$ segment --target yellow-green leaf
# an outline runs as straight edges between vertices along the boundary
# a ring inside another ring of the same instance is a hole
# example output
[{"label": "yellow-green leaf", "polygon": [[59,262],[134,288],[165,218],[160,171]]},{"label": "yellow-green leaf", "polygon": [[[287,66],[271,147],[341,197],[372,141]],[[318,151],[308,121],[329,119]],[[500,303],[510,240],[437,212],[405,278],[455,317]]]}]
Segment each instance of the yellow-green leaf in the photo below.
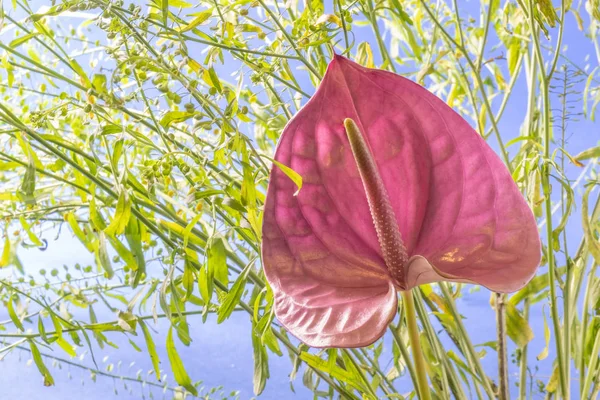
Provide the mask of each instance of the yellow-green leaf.
[{"label": "yellow-green leaf", "polygon": [[161,118],[160,122],[161,126],[166,128],[172,123],[176,123],[183,122],[193,117],[196,113],[181,111],[169,111]]},{"label": "yellow-green leaf", "polygon": [[224,239],[220,236],[215,236],[210,241],[207,250],[206,249],[208,269],[211,272],[208,274],[213,276],[219,281],[226,285],[228,284],[228,273],[226,249]]},{"label": "yellow-green leaf", "polygon": [[600,157],[600,146],[596,146],[598,147],[593,147],[586,150],[573,157],[576,160],[584,160],[592,158]]},{"label": "yellow-green leaf", "polygon": [[[159,225],[160,225],[169,230],[173,233],[180,236],[180,237],[184,237],[185,233],[185,228],[175,222],[163,220],[159,220]],[[206,247],[206,242],[201,238],[192,232],[187,235],[189,243],[202,247]]]},{"label": "yellow-green leaf", "polygon": [[208,83],[212,85],[220,94],[222,91],[222,89],[219,78],[216,72],[213,67],[212,67],[207,70],[204,70],[208,72],[209,78]]},{"label": "yellow-green leaf", "polygon": [[73,346],[62,337],[59,337],[56,341],[56,342],[69,356],[74,357],[77,355]]},{"label": "yellow-green leaf", "polygon": [[54,382],[53,378],[43,361],[41,355],[37,346],[31,339],[29,342],[32,356],[33,360],[37,367],[39,372],[42,374],[44,381],[44,386],[53,386]]},{"label": "yellow-green leaf", "polygon": [[589,195],[591,191],[595,185],[589,185],[583,195],[582,200],[582,206],[581,210],[582,220],[582,225],[584,232],[588,248],[594,259],[596,263],[600,263],[600,244],[596,238],[593,230],[590,223],[588,212],[589,206],[588,201]]},{"label": "yellow-green leaf", "polygon": [[302,352],[299,357],[310,366],[321,371],[331,375],[333,377],[361,391],[365,391],[361,382],[361,378],[352,373],[336,365],[331,366],[327,360],[324,360],[317,356],[306,352]]},{"label": "yellow-green leaf", "polygon": [[544,324],[544,334],[545,346],[541,352],[537,355],[537,361],[541,361],[547,358],[549,352],[550,330],[544,310],[542,310],[543,314]]},{"label": "yellow-green leaf", "polygon": [[266,382],[270,375],[268,363],[268,355],[266,349],[262,344],[259,336],[254,331],[252,334],[252,339],[254,364],[253,385],[254,393],[257,395],[261,394],[265,388]]},{"label": "yellow-green leaf", "polygon": [[172,333],[173,328],[170,326],[167,337],[166,346],[167,353],[174,376],[176,382],[196,397],[198,393],[185,369],[174,343]]},{"label": "yellow-green leaf", "polygon": [[532,330],[528,322],[521,314],[515,306],[509,302],[505,302],[505,306],[507,319],[506,324],[508,336],[520,347],[523,347],[533,339],[534,335]]},{"label": "yellow-green leaf", "polygon": [[110,279],[114,276],[114,272],[106,247],[106,236],[104,232],[100,232],[99,236],[99,240],[97,242],[96,257],[98,263],[106,273],[106,277]]},{"label": "yellow-green leaf", "polygon": [[14,324],[20,331],[24,331],[25,330],[23,325],[21,321],[17,315],[15,309],[14,310],[13,296],[12,296],[8,298],[7,303],[7,309],[10,318]]},{"label": "yellow-green leaf", "polygon": [[297,191],[294,194],[294,196],[298,195],[298,194],[301,189],[303,184],[301,175],[296,172],[292,169],[281,163],[275,160],[272,160],[275,165],[289,178],[295,183],[297,187]]},{"label": "yellow-green leaf", "polygon": [[108,235],[120,235],[125,229],[129,221],[131,214],[131,200],[126,190],[122,190],[119,196],[117,203],[115,214],[113,219],[109,225],[104,231]]},{"label": "yellow-green leaf", "polygon": [[92,86],[95,91],[101,94],[103,94],[107,93],[107,79],[106,75],[102,74],[94,74],[92,81]]},{"label": "yellow-green leaf", "polygon": [[75,72],[79,75],[82,85],[86,87],[87,88],[91,88],[92,84],[85,71],[74,58],[70,60],[70,65]]},{"label": "yellow-green leaf", "polygon": [[9,47],[14,48],[15,48],[28,41],[34,37],[38,35],[38,33],[31,33],[26,35],[25,35],[16,39],[10,42]]},{"label": "yellow-green leaf", "polygon": [[240,274],[228,293],[227,294],[221,304],[217,312],[217,323],[221,323],[230,316],[234,309],[239,303],[244,291],[249,267],[246,267],[244,272]]},{"label": "yellow-green leaf", "polygon": [[156,347],[153,340],[152,336],[150,333],[148,328],[145,323],[142,319],[138,319],[138,322],[141,328],[147,345],[148,353],[150,356],[156,377],[159,382],[161,380],[160,371],[159,365],[160,361],[159,357],[156,351]]},{"label": "yellow-green leaf", "polygon": [[11,263],[11,254],[12,256],[11,248],[11,244],[8,233],[5,236],[5,241],[2,253],[2,256],[0,260],[0,268],[4,268],[10,265]]},{"label": "yellow-green leaf", "polygon": [[209,19],[212,15],[213,9],[211,8],[196,14],[197,16],[193,19],[186,25],[177,29],[181,32],[186,32],[195,28]]},{"label": "yellow-green leaf", "polygon": [[30,241],[36,246],[40,247],[44,246],[44,245],[34,232],[32,231],[31,227],[24,217],[25,216],[20,216],[20,218],[19,219],[23,228],[26,232],[28,236]]},{"label": "yellow-green leaf", "polygon": [[67,223],[68,222],[71,229],[75,235],[80,241],[90,252],[94,251],[93,247],[87,238],[84,232],[79,226],[79,224],[73,212],[70,212],[66,214]]}]

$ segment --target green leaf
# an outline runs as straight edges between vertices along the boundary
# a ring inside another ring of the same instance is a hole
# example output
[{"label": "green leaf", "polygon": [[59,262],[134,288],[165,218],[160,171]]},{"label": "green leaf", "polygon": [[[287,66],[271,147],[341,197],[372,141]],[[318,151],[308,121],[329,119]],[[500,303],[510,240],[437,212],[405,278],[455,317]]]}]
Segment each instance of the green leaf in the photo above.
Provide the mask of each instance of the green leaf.
[{"label": "green leaf", "polygon": [[30,33],[28,34],[13,40],[13,41],[10,42],[9,47],[11,48],[15,48],[28,41],[34,37],[38,35],[38,33]]},{"label": "green leaf", "polygon": [[125,262],[126,266],[135,271],[138,269],[138,264],[134,255],[118,238],[109,236],[108,235],[108,239],[112,246],[117,252],[120,258]]},{"label": "green leaf", "polygon": [[[590,111],[588,108],[588,99],[590,96],[590,89],[592,81],[593,81],[597,71],[600,67],[596,66],[591,72],[588,77],[586,81],[586,85],[585,85],[582,98],[583,98],[583,111],[585,118],[590,118],[593,122],[594,118],[594,114],[590,115]],[[573,14],[580,19],[579,14],[575,13]],[[575,11],[574,9],[570,11]]]},{"label": "green leaf", "polygon": [[53,323],[55,331],[56,336],[58,337],[62,337],[63,328],[61,323],[59,319],[55,313],[54,312],[50,312],[51,319]]},{"label": "green leaf", "polygon": [[107,92],[107,79],[106,75],[102,74],[95,74],[93,75],[92,84],[92,88],[97,92],[101,94],[106,94]]},{"label": "green leaf", "polygon": [[20,218],[19,219],[23,228],[26,232],[28,236],[30,241],[36,246],[41,247],[45,245],[42,242],[32,230],[30,225],[26,220],[24,216],[20,216]]},{"label": "green leaf", "polygon": [[106,228],[106,224],[102,216],[97,210],[96,201],[95,197],[92,197],[89,204],[90,216],[90,220],[93,226],[96,230],[103,230]]},{"label": "green leaf", "polygon": [[193,291],[195,280],[194,269],[188,257],[186,257],[184,264],[184,271],[182,279],[182,283],[186,293],[184,300],[185,301],[193,295]]},{"label": "green leaf", "polygon": [[554,364],[554,367],[552,373],[548,382],[545,389],[549,393],[555,393],[558,388],[559,380],[559,369],[558,364]]},{"label": "green leaf", "polygon": [[586,150],[573,157],[576,160],[584,160],[593,158],[600,157],[600,146],[596,146],[598,147],[593,147]]},{"label": "green leaf", "polygon": [[520,347],[524,347],[526,345],[533,339],[534,335],[532,330],[528,322],[521,314],[515,306],[509,302],[505,302],[505,306],[507,319],[506,323],[508,336]]},{"label": "green leaf", "polygon": [[117,202],[116,211],[113,219],[109,225],[104,231],[108,235],[119,235],[123,233],[129,221],[131,214],[131,201],[129,196],[126,190],[122,190],[120,194]]},{"label": "green leaf", "polygon": [[189,222],[184,231],[183,240],[183,248],[187,248],[191,232],[200,219],[201,219],[202,215],[203,214],[199,213]]},{"label": "green leaf", "polygon": [[176,382],[187,390],[195,396],[198,396],[198,393],[196,389],[192,384],[191,380],[186,371],[181,360],[174,343],[172,333],[173,329],[174,328],[170,327],[168,333],[166,344],[167,353],[174,376]]},{"label": "green leaf", "polygon": [[75,235],[86,248],[91,252],[95,251],[94,250],[85,233],[80,227],[78,222],[73,211],[66,214],[67,223],[68,222],[71,229]]},{"label": "green leaf", "polygon": [[70,65],[75,72],[79,75],[81,82],[82,85],[87,88],[91,88],[92,84],[84,70],[75,59],[71,59],[70,61]]},{"label": "green leaf", "polygon": [[241,24],[236,25],[236,30],[243,32],[245,32],[262,33],[263,31],[260,27],[250,24],[243,23]]},{"label": "green leaf", "polygon": [[213,236],[209,242],[207,250],[206,249],[208,267],[212,275],[218,280],[225,285],[228,285],[228,273],[226,249],[223,237],[219,236]]},{"label": "green leaf", "polygon": [[111,162],[113,170],[116,173],[118,170],[118,164],[120,159],[123,154],[124,144],[124,140],[122,137],[118,139],[112,144],[113,149],[112,153]]},{"label": "green leaf", "polygon": [[0,63],[7,73],[7,83],[9,87],[12,87],[14,82],[14,67],[9,63],[9,59],[8,54],[7,52],[1,59],[0,57]]},{"label": "green leaf", "polygon": [[43,321],[41,316],[39,314],[38,317],[38,331],[40,335],[40,336],[45,343],[48,343],[48,337],[47,337]]},{"label": "green leaf", "polygon": [[[171,0],[168,2],[168,6],[172,7],[183,8],[188,8],[192,7],[192,4],[189,3],[182,0]],[[162,3],[162,0],[158,0],[160,1],[164,8],[164,3]]]},{"label": "green leaf", "polygon": [[596,263],[600,264],[600,244],[597,240],[591,225],[588,213],[589,206],[588,201],[589,195],[591,191],[596,185],[589,185],[583,195],[582,200],[582,206],[581,210],[582,220],[582,225],[586,240],[589,251],[592,255]]},{"label": "green leaf", "polygon": [[36,185],[36,169],[34,163],[30,158],[30,162],[27,165],[25,174],[23,175],[23,179],[20,188],[20,193],[22,200],[29,204],[35,204],[35,198],[34,194]]},{"label": "green leaf", "polygon": [[160,125],[165,128],[169,126],[172,123],[177,123],[185,121],[193,117],[196,114],[192,112],[178,111],[169,111],[162,117],[160,121]]},{"label": "green leaf", "polygon": [[212,86],[220,93],[222,93],[222,89],[219,78],[216,72],[213,67],[212,67],[207,70],[208,71],[209,79],[210,77],[208,84],[212,83]]},{"label": "green leaf", "polygon": [[135,316],[131,312],[127,311],[118,311],[118,319],[117,323],[124,331],[135,334],[137,324],[137,320]]},{"label": "green leaf", "polygon": [[[583,390],[582,393],[589,394],[593,381],[597,375],[590,372],[596,370],[596,366],[598,363],[599,358],[598,355],[600,352],[600,334],[597,330],[595,335],[590,335],[588,331],[588,337],[593,344],[589,357],[589,361],[587,363],[588,373],[585,374]],[[597,322],[599,317],[595,316],[592,322]],[[590,324],[590,328],[594,328],[595,323],[594,324]]]},{"label": "green leaf", "polygon": [[254,394],[258,395],[262,393],[266,385],[266,382],[270,375],[268,363],[268,356],[265,348],[262,344],[259,336],[254,331],[252,334],[252,340],[254,364],[253,385]]},{"label": "green leaf", "polygon": [[127,226],[125,230],[125,237],[137,264],[136,272],[134,276],[132,287],[136,287],[144,274],[145,276],[146,266],[144,252],[142,242],[142,232],[140,228],[140,224],[137,218],[130,218]]},{"label": "green leaf", "polygon": [[[171,221],[159,220],[159,225],[160,225],[173,233],[182,237],[185,235],[185,228],[180,225],[176,223]],[[203,239],[191,232],[188,236],[188,241],[193,244],[202,248],[206,247],[206,243]]]},{"label": "green leaf", "polygon": [[331,366],[329,362],[315,355],[303,351],[300,355],[300,359],[307,363],[311,367],[331,375],[334,378],[351,386],[360,391],[367,392],[361,382],[361,378],[354,373],[348,371],[337,365]]},{"label": "green leaf", "polygon": [[39,372],[42,374],[44,381],[44,386],[54,386],[54,379],[45,365],[42,359],[41,355],[37,346],[33,340],[29,340],[30,347],[33,360],[37,367]]},{"label": "green leaf", "polygon": [[177,29],[178,31],[182,32],[186,32],[195,28],[206,21],[207,20],[212,16],[213,10],[212,8],[211,8],[196,14],[197,16],[186,25]]},{"label": "green leaf", "polygon": [[120,133],[123,131],[122,127],[117,125],[111,124],[110,124],[102,127],[101,134],[104,135]]},{"label": "green leaf", "polygon": [[73,346],[68,342],[62,336],[57,338],[56,342],[68,355],[72,357],[76,357],[77,355]]},{"label": "green leaf", "polygon": [[[526,298],[530,298],[542,292],[549,287],[549,278],[548,273],[544,273],[536,276],[522,289],[510,297],[509,301],[512,305],[516,306],[517,305]],[[566,267],[561,267],[557,269],[556,273],[558,277],[564,275],[566,271]]]},{"label": "green leaf", "polygon": [[150,356],[156,377],[159,382],[161,380],[160,371],[160,366],[159,368],[160,361],[159,357],[156,351],[156,347],[152,337],[146,324],[142,319],[138,319],[138,322],[141,328],[146,342],[148,353]]},{"label": "green leaf", "polygon": [[248,273],[250,269],[250,264],[244,272],[240,274],[222,302],[217,312],[217,323],[221,323],[225,320],[230,316],[234,309],[239,303],[244,291]]},{"label": "green leaf", "polygon": [[303,184],[301,175],[296,172],[292,169],[279,162],[275,160],[272,160],[275,165],[289,178],[295,183],[297,187],[297,191],[294,194],[294,196],[297,196],[301,189]]},{"label": "green leaf", "polygon": [[541,352],[536,357],[538,361],[542,361],[542,360],[546,359],[549,353],[550,331],[549,324],[548,326],[546,315],[544,310],[542,309],[544,324],[544,334],[545,346]]},{"label": "green leaf", "polygon": [[0,268],[4,268],[10,265],[12,260],[11,241],[10,243],[9,235],[5,235],[5,241],[2,253],[2,256],[0,260]]},{"label": "green leaf", "polygon": [[100,232],[98,241],[97,246],[96,255],[98,264],[100,265],[105,272],[107,278],[110,279],[114,276],[114,272],[106,247],[106,236],[104,232]]},{"label": "green leaf", "polygon": [[8,298],[7,303],[7,309],[10,318],[15,325],[20,331],[24,331],[25,330],[23,325],[21,321],[17,315],[15,309],[14,310],[13,296],[12,296]]},{"label": "green leaf", "polygon": [[213,282],[214,274],[212,268],[209,268],[209,264],[205,263],[202,267],[199,272],[198,283],[199,289],[202,299],[207,306],[211,301],[213,290]]}]

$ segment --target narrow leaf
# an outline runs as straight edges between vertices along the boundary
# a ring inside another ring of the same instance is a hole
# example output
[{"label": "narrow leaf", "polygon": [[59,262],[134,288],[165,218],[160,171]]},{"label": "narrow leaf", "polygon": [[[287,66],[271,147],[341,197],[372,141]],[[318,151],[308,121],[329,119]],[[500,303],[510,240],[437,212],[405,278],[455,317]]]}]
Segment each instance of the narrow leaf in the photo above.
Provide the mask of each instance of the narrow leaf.
[{"label": "narrow leaf", "polygon": [[170,327],[168,333],[166,344],[167,353],[176,382],[187,390],[195,396],[199,395],[196,389],[192,384],[191,380],[186,371],[181,360],[174,343],[172,333],[173,329],[174,328]]}]

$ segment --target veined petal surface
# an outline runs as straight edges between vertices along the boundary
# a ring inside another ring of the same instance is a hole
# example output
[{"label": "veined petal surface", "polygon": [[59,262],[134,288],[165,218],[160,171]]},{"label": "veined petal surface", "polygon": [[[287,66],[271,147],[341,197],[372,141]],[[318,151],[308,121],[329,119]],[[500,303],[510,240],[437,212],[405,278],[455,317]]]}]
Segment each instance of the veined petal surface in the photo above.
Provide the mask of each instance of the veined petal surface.
[{"label": "veined petal surface", "polygon": [[535,273],[541,257],[541,245],[534,217],[502,161],[468,123],[441,100],[422,87],[396,74],[366,68],[336,55],[316,93],[284,129],[274,158],[303,176],[303,188],[296,197],[294,183],[277,167],[273,169],[265,206],[263,230],[263,258],[265,273],[274,291],[276,315],[287,328],[307,344],[320,347],[355,347],[371,343],[378,338],[396,312],[396,295],[384,262],[362,183],[343,124],[346,117],[354,120],[365,137],[389,196],[408,255],[412,257],[406,268],[405,288],[441,280],[473,282],[501,292],[515,291],[525,285]]}]

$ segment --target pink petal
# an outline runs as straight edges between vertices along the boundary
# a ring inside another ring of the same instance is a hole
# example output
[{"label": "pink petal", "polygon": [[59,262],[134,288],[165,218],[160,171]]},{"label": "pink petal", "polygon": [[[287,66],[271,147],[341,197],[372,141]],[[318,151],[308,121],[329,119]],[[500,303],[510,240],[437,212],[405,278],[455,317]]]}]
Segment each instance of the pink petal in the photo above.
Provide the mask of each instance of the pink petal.
[{"label": "pink petal", "polygon": [[311,345],[352,347],[372,342],[379,336],[395,312],[395,291],[389,287],[390,278],[383,259],[364,190],[342,122],[348,117],[354,120],[367,140],[392,205],[410,260],[407,268],[406,287],[441,280],[476,282],[499,292],[520,289],[533,275],[540,261],[541,247],[533,215],[502,162],[474,130],[447,105],[423,88],[395,74],[364,68],[338,55],[330,64],[328,71],[316,94],[285,128],[274,158],[301,174],[304,185],[298,196],[294,198],[295,186],[277,167],[273,169],[265,207],[263,233],[263,259],[265,272],[276,297],[276,313],[281,322],[302,340]]},{"label": "pink petal", "polygon": [[[376,255],[362,256],[357,252],[343,258],[330,250],[307,223],[303,216],[296,197],[287,195],[289,190],[294,194],[295,186],[281,171],[273,170],[269,191],[269,200],[265,205],[263,221],[263,245],[262,250],[266,276],[273,290],[276,316],[285,327],[303,342],[313,347],[362,347],[370,344],[379,338],[395,315],[397,307],[396,291],[386,272],[377,262]],[[370,251],[367,247],[357,241],[358,251]],[[305,183],[301,192],[310,187]]]}]

